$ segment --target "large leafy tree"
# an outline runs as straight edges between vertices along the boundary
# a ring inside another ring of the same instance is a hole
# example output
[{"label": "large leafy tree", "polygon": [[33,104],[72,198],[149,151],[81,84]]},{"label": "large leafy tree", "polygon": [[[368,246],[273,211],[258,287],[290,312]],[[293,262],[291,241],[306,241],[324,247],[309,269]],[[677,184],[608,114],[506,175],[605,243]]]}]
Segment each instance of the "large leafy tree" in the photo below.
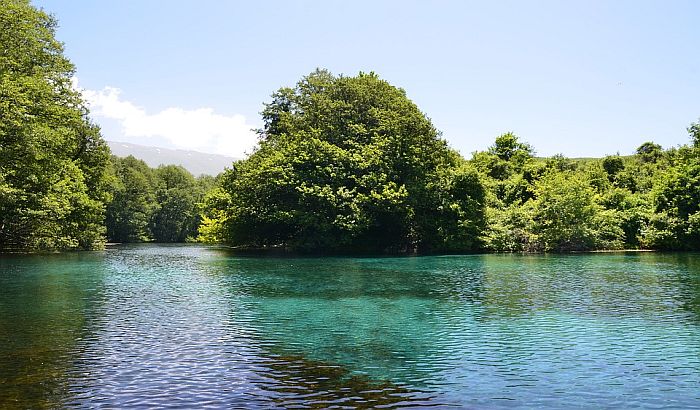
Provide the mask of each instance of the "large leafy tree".
[{"label": "large leafy tree", "polygon": [[326,71],[319,70],[302,79],[294,88],[283,88],[276,92],[262,113],[264,125],[260,132],[259,148],[246,160],[237,162],[223,178],[222,191],[217,191],[213,202],[224,209],[209,209],[208,214],[217,216],[219,221],[207,221],[209,227],[216,226],[219,238],[234,244],[255,246],[284,245],[297,249],[405,252],[416,250],[431,251],[457,247],[464,250],[479,246],[476,234],[483,222],[483,190],[478,176],[470,167],[456,168],[462,161],[447,145],[430,121],[403,92],[372,73],[353,77],[335,76]]},{"label": "large leafy tree", "polygon": [[70,85],[74,67],[64,56],[62,46],[54,37],[56,22],[52,17],[33,7],[25,0],[0,0],[0,248],[42,249],[71,248],[92,248],[102,245],[104,234],[104,202],[108,200],[106,172],[109,151],[99,133],[99,129],[88,120],[85,106],[80,96]]}]

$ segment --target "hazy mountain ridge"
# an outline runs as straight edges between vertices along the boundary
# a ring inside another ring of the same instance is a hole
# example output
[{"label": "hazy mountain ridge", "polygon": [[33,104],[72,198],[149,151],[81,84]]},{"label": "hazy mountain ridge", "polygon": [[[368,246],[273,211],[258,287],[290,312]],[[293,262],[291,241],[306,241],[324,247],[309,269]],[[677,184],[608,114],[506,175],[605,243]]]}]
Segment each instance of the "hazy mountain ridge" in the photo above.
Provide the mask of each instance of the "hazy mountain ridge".
[{"label": "hazy mountain ridge", "polygon": [[231,165],[238,158],[215,154],[211,154],[194,151],[148,146],[124,142],[114,141],[107,141],[113,155],[124,157],[131,155],[146,162],[151,167],[156,167],[160,165],[169,165],[171,164],[180,165],[196,176],[203,174],[215,176]]}]

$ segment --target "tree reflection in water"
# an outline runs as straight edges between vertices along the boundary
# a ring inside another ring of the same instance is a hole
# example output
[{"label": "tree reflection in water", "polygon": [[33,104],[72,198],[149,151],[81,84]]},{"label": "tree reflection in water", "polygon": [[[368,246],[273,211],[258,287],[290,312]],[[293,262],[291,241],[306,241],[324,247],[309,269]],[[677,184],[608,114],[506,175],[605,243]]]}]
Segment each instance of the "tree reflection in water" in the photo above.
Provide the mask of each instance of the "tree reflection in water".
[{"label": "tree reflection in water", "polygon": [[394,408],[406,406],[413,407],[436,405],[430,394],[387,381],[373,380],[364,375],[353,374],[347,369],[337,365],[308,359],[301,356],[273,356],[263,363],[260,375],[265,380],[259,385],[270,393],[269,397],[277,405],[284,408],[299,406],[306,408],[326,408],[334,406],[348,406],[354,408],[375,408],[380,405]]}]

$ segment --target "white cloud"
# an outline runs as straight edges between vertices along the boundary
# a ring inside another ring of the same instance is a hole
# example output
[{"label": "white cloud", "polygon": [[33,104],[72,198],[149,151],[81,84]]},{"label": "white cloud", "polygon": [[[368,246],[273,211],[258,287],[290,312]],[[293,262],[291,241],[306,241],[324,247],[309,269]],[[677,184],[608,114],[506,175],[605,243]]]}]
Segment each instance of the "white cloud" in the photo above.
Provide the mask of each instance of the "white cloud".
[{"label": "white cloud", "polygon": [[[119,121],[124,136],[133,138],[138,137],[147,145],[147,138],[158,137],[163,138],[177,148],[188,149],[239,157],[243,157],[246,152],[251,152],[257,140],[256,135],[252,130],[255,126],[248,124],[242,115],[227,116],[215,113],[212,108],[200,108],[191,110],[175,107],[168,108],[156,113],[150,113],[129,101],[122,99],[120,89],[108,86],[99,91],[80,89],[91,110],[92,117],[99,121],[99,117]],[[73,86],[78,89],[76,78]]]}]

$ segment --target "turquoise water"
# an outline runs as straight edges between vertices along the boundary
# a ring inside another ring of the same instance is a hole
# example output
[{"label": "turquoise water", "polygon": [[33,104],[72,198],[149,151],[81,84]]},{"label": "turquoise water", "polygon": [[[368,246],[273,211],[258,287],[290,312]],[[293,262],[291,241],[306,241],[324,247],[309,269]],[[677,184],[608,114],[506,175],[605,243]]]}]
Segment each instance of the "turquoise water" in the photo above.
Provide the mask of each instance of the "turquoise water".
[{"label": "turquoise water", "polygon": [[106,407],[269,408],[350,406],[354,407],[451,406],[473,408],[529,408],[541,406],[561,408],[683,408],[700,406],[700,254],[612,254],[561,256],[486,255],[398,258],[258,258],[237,256],[213,247],[144,245],[119,247],[102,252],[31,256],[0,255],[0,408]]}]

